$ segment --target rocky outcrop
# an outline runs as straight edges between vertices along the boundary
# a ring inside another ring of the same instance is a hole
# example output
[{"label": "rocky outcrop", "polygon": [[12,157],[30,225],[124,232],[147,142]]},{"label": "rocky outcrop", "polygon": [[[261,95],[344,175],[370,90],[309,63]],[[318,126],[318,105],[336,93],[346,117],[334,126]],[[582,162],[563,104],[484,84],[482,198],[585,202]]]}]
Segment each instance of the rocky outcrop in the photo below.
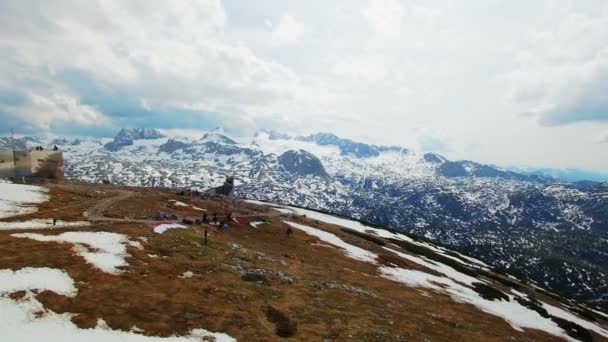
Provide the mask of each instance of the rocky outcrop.
[{"label": "rocky outcrop", "polygon": [[320,160],[315,155],[303,150],[295,151],[291,150],[282,154],[278,159],[280,165],[282,166],[283,170],[291,175],[304,176],[314,176],[329,180],[329,176]]}]

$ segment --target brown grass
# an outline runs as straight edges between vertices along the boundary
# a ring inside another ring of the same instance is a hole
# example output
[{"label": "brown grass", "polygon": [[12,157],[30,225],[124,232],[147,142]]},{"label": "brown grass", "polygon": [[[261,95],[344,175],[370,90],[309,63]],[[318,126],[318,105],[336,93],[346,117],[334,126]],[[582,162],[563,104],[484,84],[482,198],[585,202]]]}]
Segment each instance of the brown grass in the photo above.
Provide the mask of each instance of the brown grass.
[{"label": "brown grass", "polygon": [[[482,312],[471,305],[454,302],[448,295],[427,291],[431,296],[422,296],[420,290],[380,277],[376,266],[348,258],[340,249],[314,245],[318,240],[296,229],[290,237],[285,236],[286,225],[276,217],[271,218],[272,224],[253,229],[246,224],[254,217],[246,217],[241,224],[222,231],[209,227],[209,244],[202,244],[202,227],[188,230],[173,230],[161,235],[153,234],[149,225],[142,224],[117,223],[97,224],[78,231],[108,231],[126,234],[132,239],[147,237],[144,251],[129,247],[128,267],[119,275],[106,274],[92,267],[72,252],[70,244],[43,242],[11,237],[8,231],[0,232],[0,269],[18,269],[24,267],[52,267],[66,270],[75,281],[79,292],[76,298],[67,298],[45,290],[37,295],[38,300],[53,311],[74,313],[73,322],[82,328],[90,328],[103,318],[112,329],[130,330],[134,325],[151,335],[163,336],[187,334],[191,329],[202,328],[218,332],[225,332],[241,341],[269,341],[282,340],[281,334],[295,341],[423,341],[502,341],[512,339],[520,341],[553,341],[558,339],[538,331],[518,332],[502,319]],[[132,200],[116,204],[107,210],[109,215],[122,218],[128,211],[134,218],[145,217],[168,204],[168,199],[177,199],[219,213],[228,210],[236,214],[250,215],[260,210],[256,218],[263,218],[267,208],[236,202],[189,201],[167,193],[155,193],[143,190]],[[105,196],[94,191],[96,187],[58,185],[51,187],[52,202],[41,205],[41,211],[79,200],[83,204],[57,213],[63,219],[82,219],[78,213]],[[291,217],[295,221],[328,230],[349,242],[379,254],[378,263],[416,269],[420,267],[384,251],[375,243],[342,231],[339,227],[311,222],[303,218]],[[271,272],[279,271],[293,278],[293,285],[282,283],[271,276],[264,282],[246,282],[231,268],[238,265],[245,269],[259,268]],[[349,286],[364,289],[375,296],[359,296],[348,290]],[[333,288],[314,286],[321,282],[346,285]],[[186,271],[194,272],[192,279],[179,277]],[[63,230],[41,231],[45,234],[57,234]],[[51,217],[38,213],[28,217]],[[89,197],[92,192],[100,196]],[[16,299],[24,294],[14,294]]]}]

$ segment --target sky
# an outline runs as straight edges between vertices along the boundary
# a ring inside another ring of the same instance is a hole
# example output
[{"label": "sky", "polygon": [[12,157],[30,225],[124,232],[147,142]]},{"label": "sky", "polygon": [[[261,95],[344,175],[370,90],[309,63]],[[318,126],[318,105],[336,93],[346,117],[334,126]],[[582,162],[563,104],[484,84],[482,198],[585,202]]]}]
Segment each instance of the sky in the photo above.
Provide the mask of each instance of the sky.
[{"label": "sky", "polygon": [[221,125],[237,135],[249,135],[263,128],[294,134],[329,132],[354,140],[438,152],[452,159],[465,159],[505,166],[583,169],[608,173],[608,1],[602,0],[402,0],[318,0],[296,1],[272,0],[112,1],[2,0],[0,8],[0,135],[13,129],[22,134],[34,134],[113,136],[122,127],[204,130]]}]

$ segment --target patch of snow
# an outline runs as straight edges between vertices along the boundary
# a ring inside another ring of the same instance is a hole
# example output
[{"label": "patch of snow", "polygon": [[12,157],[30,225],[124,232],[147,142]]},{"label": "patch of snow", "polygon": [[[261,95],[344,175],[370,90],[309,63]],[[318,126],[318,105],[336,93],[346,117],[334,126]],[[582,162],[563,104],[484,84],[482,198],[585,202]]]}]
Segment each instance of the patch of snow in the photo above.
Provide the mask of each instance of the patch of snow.
[{"label": "patch of snow", "polygon": [[52,219],[34,219],[28,221],[0,222],[0,230],[32,229],[52,229],[72,227],[76,227],[87,226],[91,223],[87,221],[77,221],[69,222],[58,220],[54,227],[52,223]]},{"label": "patch of snow", "polygon": [[[198,342],[208,338],[214,338],[218,342],[232,342],[237,340],[226,334],[210,332],[204,329],[193,329],[189,335],[181,336],[160,337],[143,335],[133,332],[128,332],[117,330],[111,330],[107,325],[101,324],[92,329],[79,329],[71,320],[72,314],[66,313],[60,314],[47,310],[32,294],[28,294],[23,300],[15,301],[5,297],[0,297],[0,330],[7,341],[36,342],[47,340],[52,336],[51,340],[64,341],[79,341],[100,342],[111,341],[134,342]],[[37,312],[44,312],[43,317],[37,318]]]},{"label": "patch of snow", "polygon": [[184,225],[173,223],[168,223],[166,224],[161,224],[154,227],[154,232],[160,234],[161,234],[170,229],[187,229],[188,227]]},{"label": "patch of snow", "polygon": [[3,218],[18,215],[34,213],[38,210],[36,207],[28,206],[24,206],[25,203],[42,203],[50,199],[46,192],[47,190],[41,187],[36,186],[6,183],[0,183],[0,218]]},{"label": "patch of snow", "polygon": [[200,208],[196,206],[193,205],[192,207],[194,210],[201,211],[207,211],[206,209]]},{"label": "patch of snow", "polygon": [[345,242],[337,236],[331,233],[308,226],[292,222],[284,221],[287,224],[293,227],[303,231],[308,234],[317,237],[321,240],[330,244],[341,248],[345,250],[347,256],[357,260],[373,263],[375,264],[376,262],[377,255],[359,247],[349,244]]},{"label": "patch of snow", "polygon": [[595,332],[600,335],[608,338],[608,330],[602,328],[595,324],[588,321],[584,320],[573,314],[555,306],[546,303],[542,303],[544,309],[546,309],[549,314],[575,323],[587,329]]},{"label": "patch of snow", "polygon": [[187,207],[190,205],[179,201],[173,201],[173,205],[176,206],[183,207]]},{"label": "patch of snow", "polygon": [[527,294],[520,292],[514,289],[509,290],[515,295],[521,298],[528,298]]},{"label": "patch of snow", "polygon": [[194,273],[190,271],[188,271],[184,272],[181,276],[178,277],[183,278],[192,278],[194,275]]},{"label": "patch of snow", "polygon": [[[454,252],[471,263],[467,263],[460,259],[447,254],[446,250],[439,248],[427,243],[415,241],[406,235],[397,233],[393,233],[387,230],[371,227],[356,221],[331,215],[325,214],[310,210],[287,206],[277,206],[271,205],[273,209],[283,213],[305,215],[306,217],[326,223],[336,225],[357,231],[363,233],[371,233],[383,238],[390,239],[395,239],[404,241],[428,248],[441,255],[463,264],[468,265],[472,264],[477,267],[491,267],[479,260]],[[252,200],[245,200],[250,203],[269,206],[271,204]]]},{"label": "patch of snow", "polygon": [[74,244],[73,250],[77,255],[81,256],[90,264],[105,272],[115,274],[120,272],[117,267],[128,265],[125,260],[126,252],[126,244],[130,243],[125,235],[121,234],[106,232],[67,232],[57,235],[46,235],[31,233],[21,233],[13,234],[10,236],[21,238],[29,238],[37,241],[50,242],[70,243]]},{"label": "patch of snow", "polygon": [[131,246],[136,248],[140,250],[144,250],[144,248],[142,244],[138,241],[131,241],[131,240],[127,243]]},{"label": "patch of snow", "polygon": [[253,228],[257,228],[259,225],[266,224],[266,221],[252,221],[248,223],[250,224],[249,225],[253,227]]},{"label": "patch of snow", "polygon": [[[8,270],[0,270],[0,330],[5,341],[36,342],[50,339],[60,341],[84,341],[99,342],[112,341],[135,342],[197,342],[211,338],[218,342],[233,342],[237,340],[226,334],[210,332],[204,329],[193,329],[189,335],[183,336],[157,337],[138,334],[132,331],[143,331],[134,326],[131,332],[111,330],[101,318],[94,329],[80,329],[71,320],[73,314],[69,313],[58,314],[45,308],[34,296],[30,290],[49,290],[61,295],[73,297],[78,293],[73,280],[65,271],[48,268],[24,268],[16,271]],[[6,295],[19,290],[28,291],[25,297],[16,301]],[[42,316],[37,315],[42,312]]]},{"label": "patch of snow", "polygon": [[460,272],[456,270],[451,267],[439,262],[434,262],[423,260],[422,258],[407,254],[385,247],[384,249],[392,252],[398,255],[403,258],[414,262],[429,269],[433,270],[442,274],[454,280],[467,285],[471,285],[476,282],[485,282],[485,281],[475,278]]},{"label": "patch of snow", "polygon": [[[447,278],[435,276],[420,271],[389,267],[382,266],[378,269],[386,278],[401,282],[411,286],[429,288],[441,292],[447,292],[454,300],[472,304],[481,310],[488,313],[501,317],[511,325],[515,330],[522,331],[523,328],[528,328],[541,330],[553,335],[565,338],[571,340],[563,330],[555,323],[551,320],[543,317],[535,311],[529,309],[519,304],[510,296],[510,301],[490,301],[483,298],[477,293],[469,287],[461,285]],[[441,283],[445,288],[440,286]]]},{"label": "patch of snow", "polygon": [[0,270],[0,294],[9,294],[16,291],[25,290],[32,290],[36,289],[43,290],[49,290],[61,295],[72,297],[77,294],[77,290],[72,279],[65,271],[51,268],[34,268],[28,267],[14,271],[6,269]]},{"label": "patch of snow", "polygon": [[588,308],[592,311],[598,314],[607,318],[608,318],[608,315],[602,312],[598,311],[594,309]]}]

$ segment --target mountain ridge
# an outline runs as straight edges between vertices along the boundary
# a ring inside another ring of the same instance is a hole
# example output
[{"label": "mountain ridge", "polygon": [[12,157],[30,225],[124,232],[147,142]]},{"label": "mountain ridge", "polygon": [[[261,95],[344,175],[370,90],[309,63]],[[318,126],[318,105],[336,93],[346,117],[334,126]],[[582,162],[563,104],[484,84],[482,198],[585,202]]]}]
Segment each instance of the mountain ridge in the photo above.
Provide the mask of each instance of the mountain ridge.
[{"label": "mountain ridge", "polygon": [[440,155],[406,150],[385,150],[376,155],[347,153],[337,145],[345,143],[332,138],[320,144],[313,141],[295,139],[279,133],[261,132],[248,144],[215,131],[211,140],[180,140],[167,137],[149,140],[137,139],[115,151],[105,149],[100,139],[83,139],[79,145],[59,146],[64,149],[66,177],[95,182],[108,181],[119,184],[150,186],[184,187],[205,190],[222,184],[226,176],[235,176],[239,183],[235,188],[235,194],[241,197],[319,209],[389,227],[437,241],[562,294],[606,307],[608,299],[603,293],[608,293],[608,223],[608,185],[565,183],[552,178],[521,174],[469,161],[451,161]]}]

